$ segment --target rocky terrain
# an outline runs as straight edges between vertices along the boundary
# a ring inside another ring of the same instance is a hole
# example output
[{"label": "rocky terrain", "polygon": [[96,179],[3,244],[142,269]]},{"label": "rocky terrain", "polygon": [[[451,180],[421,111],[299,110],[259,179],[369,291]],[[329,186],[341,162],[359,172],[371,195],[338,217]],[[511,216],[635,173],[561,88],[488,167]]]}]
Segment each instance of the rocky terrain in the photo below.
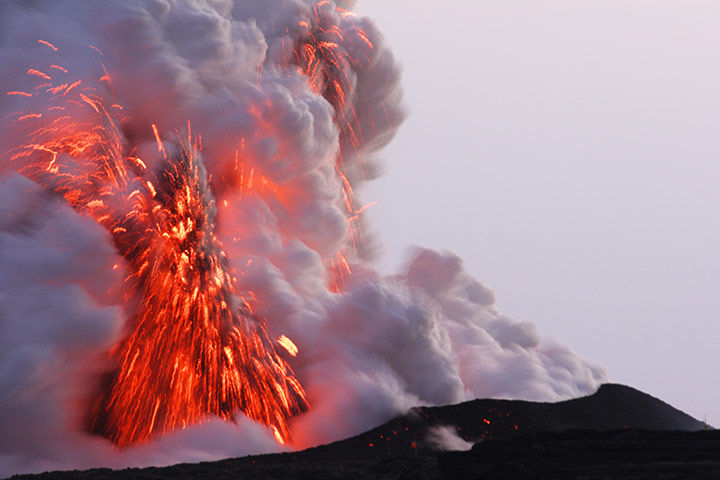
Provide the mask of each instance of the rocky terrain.
[{"label": "rocky terrain", "polygon": [[[440,479],[649,478],[720,478],[720,432],[710,429],[706,425],[656,398],[626,386],[605,384],[592,396],[556,403],[545,403],[505,400],[476,400],[452,406],[418,408],[360,435],[330,444],[292,453],[266,455],[160,468],[58,472],[12,477],[16,479],[188,479],[192,478],[233,479],[383,479],[387,478]],[[464,447],[470,451],[442,451]]]},{"label": "rocky terrain", "polygon": [[520,437],[505,441],[494,441],[477,443],[470,452],[449,452],[440,455],[438,469],[442,478],[462,480],[468,479],[511,479],[515,480],[536,479],[720,479],[720,432],[715,430],[691,432],[673,431],[620,430],[605,432],[580,430],[562,432],[543,432],[536,435]]}]

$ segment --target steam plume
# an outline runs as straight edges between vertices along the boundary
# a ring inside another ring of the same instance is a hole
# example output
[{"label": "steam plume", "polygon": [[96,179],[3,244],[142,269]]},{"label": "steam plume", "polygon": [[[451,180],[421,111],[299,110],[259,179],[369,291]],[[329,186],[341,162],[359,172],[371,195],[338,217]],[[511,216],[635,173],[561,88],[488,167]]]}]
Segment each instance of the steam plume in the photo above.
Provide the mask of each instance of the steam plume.
[{"label": "steam plume", "polygon": [[[541,339],[532,324],[513,320],[497,312],[494,293],[463,270],[462,261],[451,253],[418,249],[405,269],[393,276],[382,277],[371,268],[375,242],[365,231],[365,208],[358,190],[378,173],[375,152],[390,140],[403,119],[399,68],[373,23],[350,12],[352,2],[297,0],[129,0],[106,2],[6,0],[0,4],[0,113],[0,395],[0,474],[48,469],[159,464],[278,450],[272,431],[282,426],[244,406],[231,411],[208,408],[186,429],[173,430],[121,451],[84,429],[84,417],[97,395],[100,374],[107,373],[109,352],[128,341],[128,328],[144,306],[130,283],[135,266],[117,236],[124,233],[92,213],[99,203],[80,202],[58,183],[58,173],[93,180],[73,188],[84,194],[96,191],[111,218],[123,217],[141,194],[151,204],[186,188],[184,183],[168,189],[155,181],[179,158],[194,164],[195,182],[207,182],[207,196],[197,197],[206,229],[202,248],[223,264],[223,289],[247,300],[254,313],[243,316],[261,333],[264,350],[253,358],[290,365],[306,394],[311,410],[289,421],[296,448],[356,433],[415,405],[450,403],[488,395],[549,401],[592,392],[605,374],[563,346]],[[38,141],[67,117],[74,123],[95,125],[117,137],[117,165],[126,165],[129,180],[122,195],[107,195],[107,169],[102,183],[89,173],[85,144],[53,150]],[[298,356],[274,356],[287,342],[298,346]],[[102,111],[112,126],[109,130],[96,119]],[[207,413],[236,418],[237,426]],[[93,430],[110,436],[106,422]],[[270,427],[248,421],[242,411]]]}]

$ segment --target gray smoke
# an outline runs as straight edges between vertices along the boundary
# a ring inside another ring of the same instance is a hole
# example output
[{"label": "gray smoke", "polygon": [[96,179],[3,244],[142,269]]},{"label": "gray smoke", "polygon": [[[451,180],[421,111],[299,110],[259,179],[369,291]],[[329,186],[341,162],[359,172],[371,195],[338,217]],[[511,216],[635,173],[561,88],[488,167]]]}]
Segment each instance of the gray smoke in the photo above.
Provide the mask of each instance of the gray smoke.
[{"label": "gray smoke", "polygon": [[[109,2],[4,0],[0,5],[0,156],[23,143],[21,115],[41,109],[45,97],[34,93],[43,80],[28,75],[26,71],[56,65],[68,70],[50,69],[53,83],[77,79],[123,107],[121,126],[125,146],[150,165],[160,160],[150,125],[155,123],[170,149],[174,133],[190,122],[194,134],[202,136],[203,154],[218,200],[218,230],[241,291],[251,292],[273,336],[288,335],[301,350],[292,365],[308,394],[312,410],[294,420],[297,448],[356,434],[414,406],[457,402],[477,397],[502,397],[554,401],[592,392],[605,377],[603,371],[563,346],[542,338],[532,323],[516,321],[498,312],[493,291],[470,276],[456,255],[418,249],[401,273],[383,277],[372,269],[373,238],[352,253],[342,187],[334,166],[338,154],[343,156],[347,177],[356,192],[379,172],[375,152],[389,141],[403,119],[399,66],[372,22],[335,8],[351,8],[353,2],[297,0],[126,0]],[[270,432],[239,415],[237,425],[214,420],[123,451],[82,431],[80,420],[85,399],[96,383],[107,350],[120,338],[128,313],[123,299],[124,267],[105,230],[19,174],[6,155],[0,157],[0,447],[0,474],[104,466],[157,465],[279,450]],[[333,106],[311,89],[305,76],[292,64],[293,46],[318,24],[317,12],[343,32],[339,50],[365,60],[347,72],[353,110],[347,125],[337,126]],[[247,170],[278,188],[248,195],[228,173],[239,154]],[[330,292],[327,261],[346,251],[353,272],[340,294]],[[4,95],[5,91],[31,92],[32,96]],[[107,69],[112,81],[98,81]],[[356,34],[363,30],[373,47]],[[37,41],[52,42],[58,52]]]}]

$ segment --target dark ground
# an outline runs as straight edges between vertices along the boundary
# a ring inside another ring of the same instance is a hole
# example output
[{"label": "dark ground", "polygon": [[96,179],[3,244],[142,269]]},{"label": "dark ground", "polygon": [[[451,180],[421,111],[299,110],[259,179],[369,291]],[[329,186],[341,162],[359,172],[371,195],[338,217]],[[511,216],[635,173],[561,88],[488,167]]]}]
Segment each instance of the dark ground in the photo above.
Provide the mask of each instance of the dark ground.
[{"label": "dark ground", "polygon": [[720,479],[720,431],[714,430],[692,432],[672,431],[618,430],[607,432],[581,430],[561,432],[549,432],[503,441],[477,443],[470,452],[450,452],[439,455],[439,468],[443,478],[460,480],[473,479],[597,479]]},{"label": "dark ground", "polygon": [[[295,453],[275,454],[161,468],[59,472],[12,477],[16,479],[192,479],[557,479],[720,479],[720,431],[706,430],[704,424],[655,398],[626,386],[606,384],[593,395],[560,403],[543,403],[502,400],[476,400],[452,406],[419,408],[365,433],[345,440]],[[451,427],[460,438],[475,444],[470,452],[441,452],[429,439],[438,427]]]}]

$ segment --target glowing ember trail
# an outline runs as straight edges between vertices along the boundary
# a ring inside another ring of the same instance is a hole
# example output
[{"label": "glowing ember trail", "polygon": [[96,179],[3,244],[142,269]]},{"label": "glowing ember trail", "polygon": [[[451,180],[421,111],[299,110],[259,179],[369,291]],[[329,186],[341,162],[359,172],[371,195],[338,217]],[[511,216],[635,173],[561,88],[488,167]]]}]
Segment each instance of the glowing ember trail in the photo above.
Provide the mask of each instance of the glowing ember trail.
[{"label": "glowing ember trail", "polygon": [[[229,420],[239,411],[271,427],[276,438],[284,444],[291,438],[288,422],[292,416],[308,408],[303,391],[286,361],[275,351],[278,344],[290,355],[298,354],[295,345],[284,335],[279,342],[271,341],[262,322],[253,315],[250,302],[239,295],[228,272],[227,260],[215,232],[215,201],[200,154],[189,135],[177,141],[177,152],[168,156],[155,125],[150,126],[165,162],[151,173],[137,155],[125,154],[117,120],[109,113],[101,96],[88,89],[76,90],[77,98],[67,94],[80,83],[44,88],[47,101],[43,111],[17,114],[28,143],[8,153],[8,159],[19,171],[48,190],[59,194],[76,210],[90,216],[108,230],[128,270],[126,300],[131,313],[124,339],[111,350],[111,362],[99,391],[87,412],[88,430],[105,436],[121,447],[146,439],[151,435],[198,423],[212,414]],[[26,119],[42,119],[40,126]],[[47,80],[46,76],[34,74],[35,79]]]},{"label": "glowing ember trail", "polygon": [[[296,45],[294,51],[294,62],[306,76],[313,91],[323,96],[335,109],[335,122],[340,132],[342,144],[348,145],[362,168],[363,161],[361,144],[353,125],[359,123],[354,104],[352,75],[354,70],[358,70],[372,62],[371,54],[374,47],[366,32],[357,26],[349,32],[343,32],[338,25],[333,23],[331,4],[326,1],[320,1],[313,6],[315,21],[314,28],[310,29],[307,22],[301,21],[300,26],[309,30]],[[336,160],[336,172],[342,184],[343,202],[348,223],[348,230],[353,253],[357,253],[359,246],[365,242],[360,222],[360,215],[365,208],[356,204],[352,185],[347,176],[345,160],[341,149]],[[335,292],[340,292],[352,271],[348,258],[350,252],[346,249],[327,262],[331,275],[330,289]],[[353,35],[361,41],[366,50],[363,54],[351,53],[340,46],[347,40],[346,35]],[[333,11],[343,17],[356,15],[340,7],[335,7]]]}]

